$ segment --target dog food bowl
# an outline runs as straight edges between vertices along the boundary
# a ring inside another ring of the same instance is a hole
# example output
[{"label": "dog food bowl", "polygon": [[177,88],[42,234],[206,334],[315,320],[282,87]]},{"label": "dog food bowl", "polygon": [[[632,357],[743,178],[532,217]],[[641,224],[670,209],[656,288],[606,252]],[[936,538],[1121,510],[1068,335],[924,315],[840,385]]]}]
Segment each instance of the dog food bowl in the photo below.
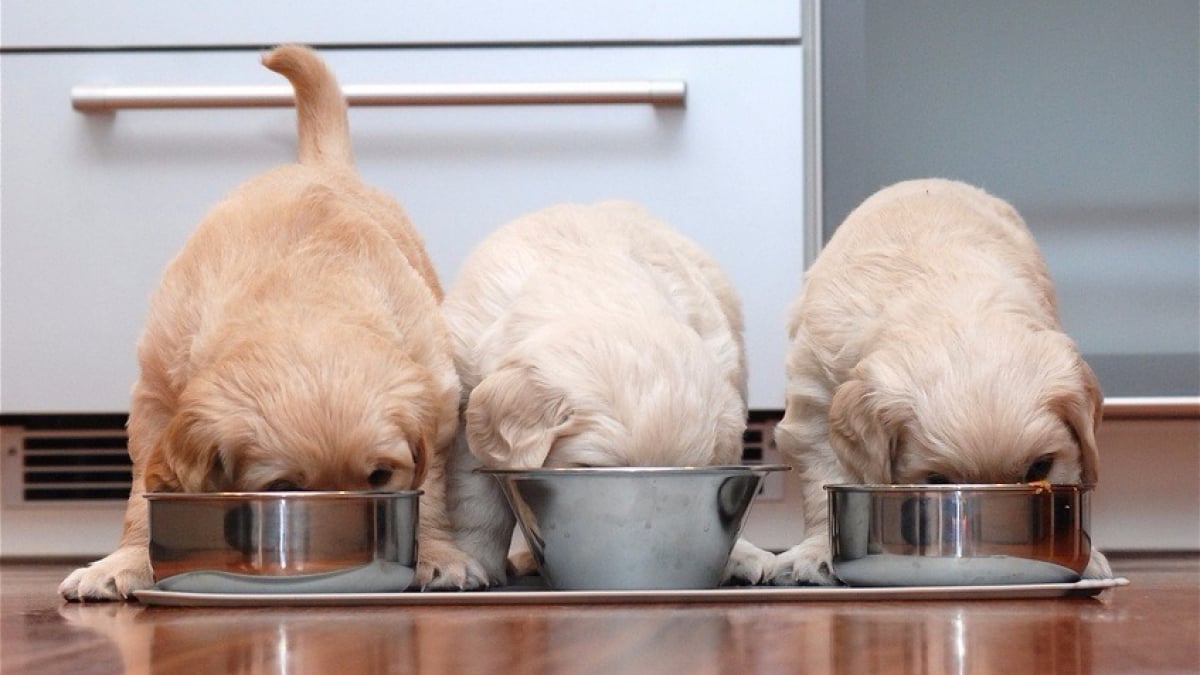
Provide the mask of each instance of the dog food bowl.
[{"label": "dog food bowl", "polygon": [[415,573],[419,491],[393,492],[147,493],[150,532],[149,553],[155,581],[159,590],[210,593],[353,593],[401,591],[407,589]]},{"label": "dog food bowl", "polygon": [[855,586],[974,585],[1078,582],[1090,559],[1090,486],[1005,484],[1001,485],[828,485],[830,528],[834,573],[846,584]]},{"label": "dog food bowl", "polygon": [[546,584],[556,590],[650,590],[707,589],[719,586],[731,551],[765,474],[789,467],[760,466],[576,468],[554,468],[530,470],[481,470],[499,480]]}]

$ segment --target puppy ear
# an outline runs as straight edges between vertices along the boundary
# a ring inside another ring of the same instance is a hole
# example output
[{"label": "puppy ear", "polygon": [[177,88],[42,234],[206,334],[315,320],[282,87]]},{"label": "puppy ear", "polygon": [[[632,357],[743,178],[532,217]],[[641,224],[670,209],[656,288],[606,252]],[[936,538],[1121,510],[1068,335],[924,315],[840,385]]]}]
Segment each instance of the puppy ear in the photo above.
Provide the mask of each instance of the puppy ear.
[{"label": "puppy ear", "polygon": [[1097,378],[1093,371],[1083,359],[1079,358],[1076,365],[1078,372],[1078,386],[1056,392],[1050,396],[1049,408],[1069,425],[1078,441],[1080,448],[1081,482],[1085,484],[1095,484],[1098,479],[1098,446],[1096,440],[1096,432],[1102,419],[1103,395]]},{"label": "puppy ear", "polygon": [[182,488],[178,477],[172,469],[162,448],[164,444],[161,438],[150,450],[146,455],[142,469],[145,487],[147,492],[181,492]]},{"label": "puppy ear", "polygon": [[[412,476],[410,489],[416,489],[423,484],[428,471],[431,454],[437,447],[440,427],[436,401],[430,392],[434,391],[434,383],[428,371],[414,366],[398,373],[401,377],[390,392],[389,409],[386,415],[387,421],[404,440],[409,449],[412,462]],[[456,416],[451,424],[458,422]]]},{"label": "puppy ear", "polygon": [[901,420],[896,407],[882,404],[879,393],[864,381],[855,379],[845,382],[836,389],[829,409],[829,438],[835,454],[844,467],[868,483],[890,483],[892,475],[892,456]]},{"label": "puppy ear", "polygon": [[149,491],[157,490],[191,492],[216,491],[224,484],[225,469],[214,439],[209,439],[200,417],[187,409],[177,413],[168,425],[160,440],[151,450],[147,463],[146,484]]},{"label": "puppy ear", "polygon": [[429,453],[428,449],[436,436],[434,433],[423,433],[415,442],[410,444],[414,465],[414,472],[411,489],[415,489],[421,486],[427,473],[428,467]]},{"label": "puppy ear", "polygon": [[466,432],[471,451],[487,466],[505,468],[534,468],[543,466],[555,440],[570,430],[574,412],[569,405],[563,392],[556,391],[541,382],[532,368],[514,366],[501,369],[485,378],[469,395],[466,414]]}]

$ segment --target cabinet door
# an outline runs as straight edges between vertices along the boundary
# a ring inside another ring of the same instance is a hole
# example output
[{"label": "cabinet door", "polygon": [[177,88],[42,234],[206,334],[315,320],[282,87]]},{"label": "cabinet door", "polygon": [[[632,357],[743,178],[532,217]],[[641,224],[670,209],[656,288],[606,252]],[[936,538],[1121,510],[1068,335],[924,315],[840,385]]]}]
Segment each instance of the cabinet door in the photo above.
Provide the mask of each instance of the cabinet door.
[{"label": "cabinet door", "polygon": [[[717,255],[745,299],[752,408],[779,408],[783,397],[784,309],[798,287],[803,259],[801,53],[794,47],[704,47],[523,50],[354,50],[325,53],[344,84],[377,83],[663,79],[687,82],[687,107],[632,105],[353,108],[350,118],[356,154],[363,177],[406,204],[445,283],[451,283],[473,244],[514,216],[558,202],[626,198],[639,201]],[[123,411],[136,373],[135,346],[150,294],[162,269],[208,208],[239,182],[295,155],[294,113],[291,109],[209,110],[125,110],[110,114],[82,114],[71,109],[70,88],[82,84],[278,84],[278,77],[262,68],[251,51],[203,53],[7,54],[0,56],[4,90],[0,120],[4,140],[0,306],[3,315],[1,412]]]},{"label": "cabinet door", "polygon": [[548,2],[541,0],[512,0],[488,3],[477,0],[440,0],[436,2],[350,0],[336,4],[274,0],[214,0],[202,2],[95,2],[91,0],[5,0],[1,42],[4,48],[257,46],[289,41],[323,44],[421,45],[435,43],[628,42],[678,40],[798,39],[800,28],[800,3],[794,0],[692,0],[658,0],[654,3],[623,0]]}]

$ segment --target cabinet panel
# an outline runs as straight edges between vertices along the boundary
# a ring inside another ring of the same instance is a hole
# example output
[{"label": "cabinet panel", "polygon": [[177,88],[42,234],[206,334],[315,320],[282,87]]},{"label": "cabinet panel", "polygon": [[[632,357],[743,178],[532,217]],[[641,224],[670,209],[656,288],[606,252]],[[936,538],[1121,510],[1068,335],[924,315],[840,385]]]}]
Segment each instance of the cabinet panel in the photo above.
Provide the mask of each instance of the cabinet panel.
[{"label": "cabinet panel", "polygon": [[[640,201],[718,256],[744,297],[753,408],[782,407],[785,307],[798,288],[803,258],[802,92],[800,50],[785,46],[701,47],[522,50],[356,50],[324,52],[343,83],[661,79],[687,81],[687,105],[681,109],[631,105],[356,108],[350,112],[354,145],[363,177],[403,202],[423,236],[443,280],[448,286],[471,247],[490,231],[519,214],[557,202],[628,198]],[[125,411],[147,299],[163,268],[207,209],[240,181],[295,156],[294,116],[291,109],[124,111],[113,114],[83,114],[70,109],[70,87],[82,84],[277,84],[252,50],[203,53],[9,54],[0,55],[3,195],[0,276],[2,412]]]},{"label": "cabinet panel", "polygon": [[372,2],[354,1],[337,4],[285,2],[281,0],[188,2],[94,2],[90,0],[5,0],[1,42],[4,48],[194,46],[236,45],[253,46],[295,41],[317,44],[387,44],[684,40],[797,39],[800,31],[800,3],[793,0],[757,0],[753,3],[725,0],[636,2],[629,0],[550,2],[543,0],[511,0],[503,3],[466,0]]}]

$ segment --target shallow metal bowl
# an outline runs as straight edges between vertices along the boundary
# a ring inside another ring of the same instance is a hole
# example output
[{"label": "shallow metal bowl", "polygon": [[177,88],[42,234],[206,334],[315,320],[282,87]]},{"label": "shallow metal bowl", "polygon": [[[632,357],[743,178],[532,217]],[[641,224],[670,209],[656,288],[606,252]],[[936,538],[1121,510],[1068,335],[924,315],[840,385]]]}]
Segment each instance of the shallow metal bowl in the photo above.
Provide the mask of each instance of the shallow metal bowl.
[{"label": "shallow metal bowl", "polygon": [[649,590],[714,588],[719,585],[733,546],[743,526],[753,500],[767,472],[786,470],[785,466],[575,468],[523,470],[482,470],[499,480],[546,583],[557,590]]},{"label": "shallow metal bowl", "polygon": [[177,591],[231,593],[366,592],[400,591],[408,587],[415,572],[419,490],[388,493],[344,492],[213,493],[146,493],[149,504],[150,560],[158,589]]},{"label": "shallow metal bowl", "polygon": [[1090,487],[1071,485],[837,485],[825,487],[829,495],[830,533],[835,574],[848,585],[875,586],[1064,583],[1078,581],[1090,558]]}]

